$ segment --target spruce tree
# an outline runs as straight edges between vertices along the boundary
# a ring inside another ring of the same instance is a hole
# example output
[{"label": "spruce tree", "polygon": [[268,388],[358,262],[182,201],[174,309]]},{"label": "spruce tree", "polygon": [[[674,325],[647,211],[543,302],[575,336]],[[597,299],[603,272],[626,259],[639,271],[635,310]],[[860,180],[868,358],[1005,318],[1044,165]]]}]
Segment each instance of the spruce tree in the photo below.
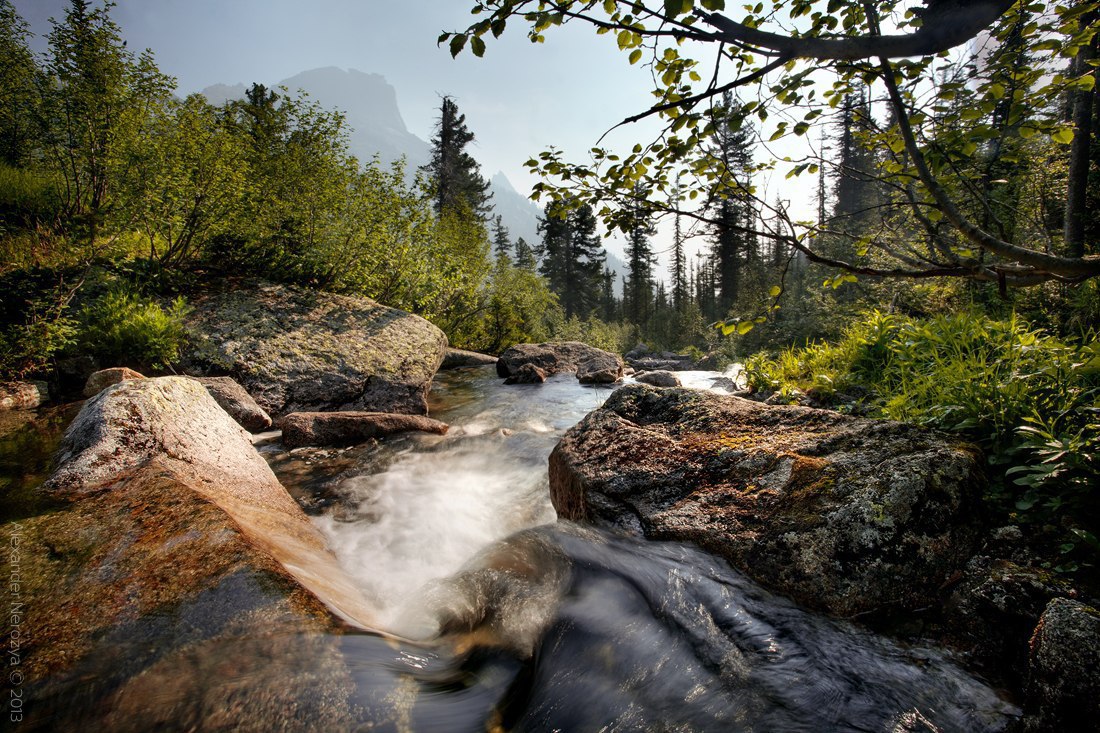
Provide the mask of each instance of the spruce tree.
[{"label": "spruce tree", "polygon": [[551,290],[557,294],[566,316],[587,317],[601,302],[602,279],[606,256],[599,239],[594,211],[588,204],[573,208],[568,203],[552,203],[546,207],[544,218],[540,221],[539,230],[543,235],[542,252],[543,256],[540,272],[547,280]]},{"label": "spruce tree", "polygon": [[436,133],[431,142],[432,152],[430,161],[420,169],[428,175],[434,189],[434,204],[437,215],[442,217],[445,212],[457,213],[468,212],[484,221],[491,210],[489,183],[480,173],[480,167],[466,149],[475,139],[475,135],[466,127],[464,115],[460,114],[454,99],[445,96],[442,101],[440,115],[436,125]]},{"label": "spruce tree", "polygon": [[[623,310],[625,318],[630,322],[642,327],[646,325],[651,314],[654,288],[652,270],[656,258],[652,251],[650,238],[655,232],[651,222],[650,215],[641,203],[635,203],[631,215],[632,219],[627,232],[628,239],[626,248],[628,275],[624,284]],[[636,191],[636,202],[641,200],[641,194]]]},{"label": "spruce tree", "polygon": [[510,259],[511,255],[512,245],[509,238],[509,233],[507,228],[503,224],[501,215],[498,214],[493,221],[492,234],[495,254],[498,259]]},{"label": "spruce tree", "polygon": [[535,251],[526,241],[523,237],[519,237],[515,244],[515,262],[517,267],[530,272],[534,272],[537,268],[538,263]]}]

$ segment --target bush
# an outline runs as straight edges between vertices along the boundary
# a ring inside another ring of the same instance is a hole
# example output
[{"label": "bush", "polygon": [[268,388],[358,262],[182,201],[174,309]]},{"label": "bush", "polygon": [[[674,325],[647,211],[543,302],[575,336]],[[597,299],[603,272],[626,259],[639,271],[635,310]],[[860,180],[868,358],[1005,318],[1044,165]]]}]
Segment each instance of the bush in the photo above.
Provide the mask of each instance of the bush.
[{"label": "bush", "polygon": [[982,446],[1002,476],[1009,507],[1044,522],[1091,516],[1100,499],[1100,464],[1095,457],[1100,446],[1100,343],[1091,335],[1076,343],[1067,343],[1030,328],[1019,319],[995,320],[968,312],[922,320],[875,312],[849,327],[838,341],[785,350],[773,358],[758,353],[747,361],[745,372],[751,388],[780,391],[795,388],[824,397],[855,388],[871,395],[873,415],[959,432]]},{"label": "bush", "polygon": [[18,380],[33,375],[40,375],[48,371],[53,357],[74,343],[77,330],[76,321],[68,315],[65,299],[59,291],[50,291],[31,301],[22,321],[8,324],[0,332],[0,380]]},{"label": "bush", "polygon": [[83,347],[105,364],[130,366],[139,369],[164,370],[178,359],[186,338],[184,319],[190,310],[182,297],[175,299],[166,310],[155,300],[126,290],[111,290],[82,310],[83,329],[80,340]]}]

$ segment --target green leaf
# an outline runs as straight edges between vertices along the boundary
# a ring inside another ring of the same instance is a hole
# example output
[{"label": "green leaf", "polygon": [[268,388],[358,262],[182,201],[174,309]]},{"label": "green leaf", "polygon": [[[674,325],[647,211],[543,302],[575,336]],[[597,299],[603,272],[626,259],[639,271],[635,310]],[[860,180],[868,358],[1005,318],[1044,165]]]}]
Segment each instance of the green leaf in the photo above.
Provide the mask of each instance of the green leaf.
[{"label": "green leaf", "polygon": [[1074,136],[1074,129],[1067,127],[1063,127],[1052,134],[1051,139],[1058,143],[1067,145],[1073,142]]},{"label": "green leaf", "polygon": [[475,56],[479,58],[483,57],[485,50],[485,43],[479,36],[473,36],[470,40],[471,50]]},{"label": "green leaf", "polygon": [[725,9],[725,0],[701,0],[701,4],[704,9],[720,12]]},{"label": "green leaf", "polygon": [[769,297],[778,297],[782,292],[782,288],[777,285],[772,287],[769,291]]},{"label": "green leaf", "polygon": [[457,34],[451,38],[449,46],[450,53],[453,59],[462,51],[467,41],[467,36],[462,34]]},{"label": "green leaf", "polygon": [[629,59],[629,63],[632,65],[636,64],[642,57],[642,49],[636,49],[631,52]]}]

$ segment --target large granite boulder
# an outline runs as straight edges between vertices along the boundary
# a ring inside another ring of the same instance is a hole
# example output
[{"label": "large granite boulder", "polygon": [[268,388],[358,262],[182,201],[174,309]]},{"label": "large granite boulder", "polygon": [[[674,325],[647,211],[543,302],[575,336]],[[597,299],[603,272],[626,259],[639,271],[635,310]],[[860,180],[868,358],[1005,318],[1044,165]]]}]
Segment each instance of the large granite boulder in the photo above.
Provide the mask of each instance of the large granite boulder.
[{"label": "large granite boulder", "polygon": [[280,420],[279,425],[282,430],[282,442],[286,447],[349,445],[406,431],[428,432],[441,435],[446,433],[449,426],[445,423],[423,416],[364,412],[329,412],[325,413],[291,413]]},{"label": "large granite boulder", "polygon": [[509,377],[517,373],[521,367],[529,364],[538,368],[548,376],[560,373],[575,372],[579,381],[586,383],[611,383],[622,379],[624,364],[619,356],[579,342],[555,342],[538,344],[518,344],[505,351],[496,363],[498,376]]},{"label": "large granite boulder", "polygon": [[447,347],[445,334],[423,318],[365,299],[268,284],[229,288],[194,300],[194,340],[183,361],[186,372],[197,375],[228,374],[244,387],[268,413],[279,415],[297,411],[358,410],[426,414],[426,396]]},{"label": "large granite boulder", "polygon": [[272,419],[264,409],[234,380],[228,377],[195,377],[194,379],[204,386],[217,403],[239,424],[251,433],[262,432],[272,426]]},{"label": "large granite boulder", "polygon": [[1051,601],[1044,612],[1031,640],[1030,680],[1028,684],[1024,730],[1036,733],[1043,731],[1095,731],[1100,723],[1100,611],[1079,601],[1058,598]]},{"label": "large granite boulder", "polygon": [[89,400],[69,428],[59,453],[59,467],[42,488],[58,503],[53,511],[3,526],[4,546],[17,548],[23,638],[33,640],[22,652],[21,665],[30,701],[29,729],[257,729],[258,721],[279,721],[290,730],[353,728],[352,678],[340,655],[338,634],[345,624],[371,627],[373,609],[336,562],[320,533],[281,486],[246,434],[195,380],[172,377],[120,382]]},{"label": "large granite boulder", "polygon": [[972,449],[946,437],[900,423],[852,418],[831,412],[799,407],[767,406],[739,398],[685,389],[660,389],[638,384],[619,388],[604,405],[567,432],[550,457],[551,498],[560,517],[617,528],[654,539],[691,541],[725,558],[741,571],[809,606],[845,616],[926,605],[943,582],[969,559],[977,535],[979,502],[983,484],[978,455]]}]

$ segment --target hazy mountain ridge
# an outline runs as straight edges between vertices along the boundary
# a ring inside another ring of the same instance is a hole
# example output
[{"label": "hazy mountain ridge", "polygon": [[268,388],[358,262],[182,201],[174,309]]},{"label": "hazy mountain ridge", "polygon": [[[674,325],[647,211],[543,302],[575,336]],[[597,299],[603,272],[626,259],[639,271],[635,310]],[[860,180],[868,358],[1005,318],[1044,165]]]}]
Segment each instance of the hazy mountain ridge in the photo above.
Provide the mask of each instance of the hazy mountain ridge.
[{"label": "hazy mountain ridge", "polygon": [[[303,91],[312,99],[328,109],[337,109],[344,113],[349,129],[349,151],[361,160],[369,160],[376,155],[386,164],[405,156],[410,173],[426,163],[430,155],[430,144],[408,131],[399,109],[396,90],[382,75],[330,67],[306,71],[278,82],[275,86],[283,86],[292,92]],[[525,196],[518,192],[501,171],[491,178],[492,203],[508,229],[513,240],[521,236],[534,245],[538,240],[537,219],[542,211]],[[245,97],[246,84],[216,84],[201,91],[215,105]]]}]

